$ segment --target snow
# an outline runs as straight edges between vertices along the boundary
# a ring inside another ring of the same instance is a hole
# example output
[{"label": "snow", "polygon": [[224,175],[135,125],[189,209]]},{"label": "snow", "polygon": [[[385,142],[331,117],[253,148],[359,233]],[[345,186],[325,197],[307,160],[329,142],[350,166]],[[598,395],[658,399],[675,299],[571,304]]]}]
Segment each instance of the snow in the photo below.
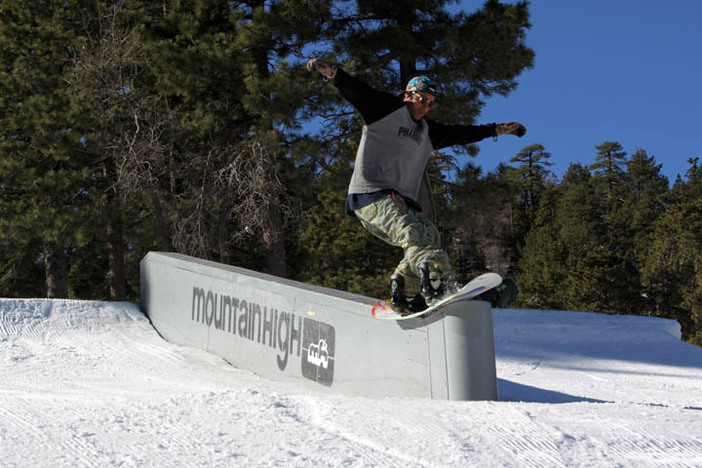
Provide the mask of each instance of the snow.
[{"label": "snow", "polygon": [[203,351],[177,346],[162,339],[135,304],[31,299],[0,299],[0,466],[67,466],[379,466],[414,467],[473,466],[596,467],[702,466],[702,349],[680,341],[678,323],[662,319],[559,311],[494,310],[500,401],[464,402],[398,398],[375,399],[351,397],[274,382],[236,368]]}]

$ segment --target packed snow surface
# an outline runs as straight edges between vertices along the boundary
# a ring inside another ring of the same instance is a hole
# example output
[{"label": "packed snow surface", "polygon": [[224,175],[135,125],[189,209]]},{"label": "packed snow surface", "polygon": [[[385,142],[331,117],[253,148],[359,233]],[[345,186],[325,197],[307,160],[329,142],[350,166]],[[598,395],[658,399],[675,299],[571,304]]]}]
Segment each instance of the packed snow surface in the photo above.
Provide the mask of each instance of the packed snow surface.
[{"label": "packed snow surface", "polygon": [[345,396],[271,381],[232,367],[214,355],[163,341],[136,304],[38,300],[0,300],[0,465],[25,467],[170,466],[343,466],[413,467],[472,466],[595,467],[702,466],[702,349],[680,341],[678,324],[670,320],[571,312],[519,310],[494,310],[500,401],[464,402],[398,398],[371,399]]}]

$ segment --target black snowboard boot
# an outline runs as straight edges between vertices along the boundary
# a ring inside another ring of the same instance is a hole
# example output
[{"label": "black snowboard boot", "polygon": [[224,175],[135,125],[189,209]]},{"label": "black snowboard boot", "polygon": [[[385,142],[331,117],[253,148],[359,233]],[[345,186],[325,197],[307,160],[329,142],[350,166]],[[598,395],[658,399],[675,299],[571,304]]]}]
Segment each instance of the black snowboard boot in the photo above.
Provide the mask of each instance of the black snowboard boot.
[{"label": "black snowboard boot", "polygon": [[409,313],[409,304],[405,295],[404,288],[404,278],[400,275],[394,274],[390,277],[391,297],[391,306],[396,312],[403,313]]},{"label": "black snowboard boot", "polygon": [[429,307],[445,296],[452,293],[455,288],[451,280],[450,275],[441,279],[431,278],[429,268],[426,263],[423,263],[418,266],[420,281],[420,293]]}]

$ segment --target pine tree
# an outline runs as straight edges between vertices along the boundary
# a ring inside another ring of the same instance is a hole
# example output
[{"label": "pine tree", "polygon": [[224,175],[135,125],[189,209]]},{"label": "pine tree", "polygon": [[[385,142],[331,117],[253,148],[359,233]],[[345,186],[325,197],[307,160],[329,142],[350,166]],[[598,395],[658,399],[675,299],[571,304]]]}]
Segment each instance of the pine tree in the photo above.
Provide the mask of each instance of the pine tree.
[{"label": "pine tree", "polygon": [[[118,183],[109,185],[125,203],[126,218],[142,220],[130,225],[126,237],[133,248],[127,257],[134,258],[153,248],[180,252],[285,275],[284,222],[294,205],[285,185],[301,171],[290,161],[296,110],[304,105],[303,80],[291,77],[302,72],[285,64],[289,54],[303,46],[327,5],[322,2],[302,8],[301,2],[280,2],[264,7],[262,3],[241,4],[212,0],[189,6],[170,1],[160,5],[142,1],[119,3],[106,8],[98,40],[88,40],[78,61],[77,89],[105,116],[88,142],[102,151],[118,168]],[[296,30],[307,31],[290,38]]]},{"label": "pine tree", "polygon": [[358,11],[350,12],[349,18],[339,18],[341,22],[355,21],[354,27],[344,30],[337,38],[336,47],[356,63],[356,69],[364,72],[371,84],[387,89],[400,89],[413,76],[421,72],[427,72],[438,82],[442,101],[442,116],[466,122],[472,121],[478,114],[483,98],[495,94],[508,95],[517,85],[516,79],[524,69],[532,66],[534,54],[525,44],[525,30],[530,27],[528,20],[528,2],[509,4],[489,0],[476,12],[451,14],[446,8],[448,1],[405,0],[400,2],[386,2],[379,0],[363,0],[356,3]]},{"label": "pine tree", "polygon": [[653,307],[651,294],[646,293],[642,281],[649,249],[653,241],[653,236],[656,223],[665,212],[666,206],[669,196],[669,183],[667,178],[661,174],[661,165],[656,163],[654,158],[648,156],[645,150],[637,150],[632,157],[628,164],[626,176],[625,188],[623,192],[624,202],[617,217],[618,235],[612,239],[613,247],[622,252],[622,256],[630,260],[636,270],[629,281],[638,287],[636,298],[632,298],[632,303],[639,307],[638,313],[650,313]]},{"label": "pine tree", "polygon": [[654,302],[656,307],[652,314],[678,320],[681,324],[683,339],[687,339],[702,346],[702,268],[702,260],[700,240],[702,236],[702,198],[695,201],[673,205],[657,222],[653,241],[651,246],[644,276],[647,293]]},{"label": "pine tree", "polygon": [[687,181],[678,180],[674,188],[673,201],[666,204],[665,212],[656,220],[648,249],[643,278],[646,294],[654,309],[649,314],[676,319],[681,325],[683,338],[702,346],[702,257],[701,253],[702,222],[702,174],[697,165],[697,160],[694,158],[689,161],[691,166],[686,175]]},{"label": "pine tree", "polygon": [[546,184],[551,173],[547,168],[552,165],[548,160],[551,156],[542,144],[536,143],[523,148],[517,155],[510,159],[510,162],[518,164],[512,171],[513,182],[519,190],[517,205],[513,212],[513,243],[518,251],[523,244],[526,234],[533,226],[540,197],[546,188]]},{"label": "pine tree", "polygon": [[[522,273],[520,277],[525,295],[523,301],[528,304],[543,304],[573,310],[611,311],[614,291],[612,287],[612,274],[617,270],[619,263],[609,255],[607,225],[603,217],[606,207],[597,191],[597,181],[581,164],[572,164],[566,173],[560,186],[544,198],[534,230],[527,235],[520,269]],[[543,282],[552,287],[553,297],[548,298],[543,286],[538,283]]]},{"label": "pine tree", "polygon": [[544,145],[536,143],[523,148],[517,155],[510,159],[510,162],[519,164],[514,171],[514,175],[517,184],[523,191],[521,196],[522,206],[525,213],[533,213],[538,203],[538,197],[545,187],[546,179],[550,173],[547,168],[552,165],[548,160],[552,155],[545,150]]},{"label": "pine tree", "polygon": [[[659,167],[642,151],[638,151],[629,165],[626,173],[620,171],[620,164],[604,164],[609,159],[601,157],[599,172],[592,175],[582,165],[571,165],[561,185],[549,192],[549,197],[539,209],[539,215],[533,231],[528,234],[520,267],[520,278],[525,294],[522,302],[527,304],[548,303],[552,307],[613,313],[641,313],[645,306],[642,294],[641,276],[643,261],[640,253],[647,250],[655,220],[662,212],[662,204],[666,191],[666,180],[660,176]],[[545,292],[539,281],[545,282],[556,292],[551,300],[544,300]],[[611,147],[600,146],[601,155],[612,155]],[[616,159],[609,158],[610,163]]]},{"label": "pine tree", "polygon": [[567,275],[562,286],[566,300],[564,306],[571,310],[582,310],[588,308],[590,302],[603,292],[600,282],[601,275],[592,269],[601,257],[601,252],[606,246],[606,226],[601,216],[604,210],[601,197],[597,194],[595,182],[587,169],[578,164],[572,164],[564,176],[556,210],[555,224],[558,230],[558,241],[567,253],[565,268]]},{"label": "pine tree", "polygon": [[[86,2],[61,3],[41,1],[29,5],[20,1],[5,1],[0,9],[0,23],[4,26],[0,35],[0,96],[0,117],[4,130],[0,146],[0,192],[10,217],[6,222],[8,230],[3,229],[4,244],[13,246],[5,265],[8,272],[18,273],[38,271],[27,265],[28,259],[41,259],[44,265],[45,293],[48,297],[69,297],[68,277],[72,255],[78,245],[83,230],[90,225],[94,215],[91,198],[95,174],[90,155],[84,150],[77,127],[85,109],[72,101],[66,85],[66,74],[70,67],[71,54],[78,48],[80,41],[79,27],[86,9]],[[11,273],[2,287],[22,280]],[[6,294],[11,295],[17,290],[8,290]]]},{"label": "pine tree", "polygon": [[[300,56],[304,47],[309,43],[319,39],[318,35],[329,15],[329,4],[322,1],[298,2],[253,0],[243,3],[245,13],[239,23],[240,28],[237,40],[244,50],[244,80],[246,95],[243,101],[244,109],[252,119],[254,138],[263,145],[263,150],[271,156],[267,169],[279,175],[283,161],[291,155],[285,145],[291,134],[278,129],[287,127],[295,129],[299,128],[298,116],[306,104],[305,99],[307,88],[305,70],[291,66],[290,56]],[[267,211],[258,219],[267,253],[267,271],[285,277],[286,271],[283,212],[285,208],[283,204],[284,192],[274,183],[269,183],[265,190],[268,196],[264,205]],[[272,181],[281,177],[275,174]]]},{"label": "pine tree", "polygon": [[[261,245],[265,253],[264,263],[259,268],[281,276],[286,276],[285,224],[292,207],[292,194],[286,190],[285,182],[298,168],[290,162],[299,127],[298,118],[306,104],[308,72],[292,65],[306,44],[316,40],[329,11],[329,2],[250,1],[235,4],[215,0],[203,3],[194,10],[174,4],[165,18],[158,23],[155,49],[160,52],[152,58],[156,70],[164,70],[158,75],[159,85],[169,91],[168,100],[176,104],[186,126],[181,128],[174,144],[178,153],[191,163],[188,173],[197,174],[184,182],[196,196],[189,200],[189,207],[176,223],[174,247],[208,257],[216,255],[223,261],[233,260],[227,251],[235,240],[243,240],[246,234],[256,234],[259,239],[246,239]],[[236,206],[248,206],[256,209],[240,213],[231,209]],[[237,184],[256,183],[247,191]],[[181,71],[175,75],[165,73],[173,69]],[[203,226],[217,226],[209,231]]]},{"label": "pine tree", "polygon": [[[95,4],[93,9],[88,10],[80,31],[83,41],[72,57],[71,68],[67,76],[68,89],[74,103],[86,109],[79,126],[84,151],[92,156],[96,170],[96,185],[91,198],[103,214],[105,233],[92,232],[88,235],[100,239],[106,247],[107,265],[110,300],[125,301],[128,294],[127,285],[123,228],[123,194],[126,184],[120,184],[123,175],[118,168],[125,166],[125,162],[138,157],[144,152],[139,141],[141,129],[146,133],[149,129],[144,109],[151,106],[138,78],[145,66],[145,59],[137,27],[128,25],[123,3],[109,5]],[[78,277],[92,270],[89,257],[85,257],[85,263],[80,265]],[[74,283],[81,282],[76,276]]]},{"label": "pine tree", "polygon": [[595,147],[598,152],[595,164],[590,167],[595,173],[595,180],[598,192],[606,198],[606,207],[602,214],[606,230],[606,235],[603,241],[603,250],[598,254],[596,263],[592,266],[600,271],[599,278],[604,287],[602,293],[606,299],[601,301],[601,310],[624,313],[637,313],[642,309],[640,276],[636,261],[634,244],[635,234],[632,230],[632,212],[626,208],[626,199],[632,195],[627,189],[629,182],[627,167],[627,156],[618,142],[605,142]]},{"label": "pine tree", "polygon": [[511,274],[514,267],[515,253],[513,246],[514,223],[513,206],[517,196],[517,189],[511,176],[511,169],[505,164],[499,164],[495,170],[483,176],[481,169],[469,164],[459,174],[456,184],[452,184],[449,196],[450,201],[439,223],[445,225],[453,257],[458,264],[456,271],[460,273],[459,278],[466,281],[488,269],[504,275]]},{"label": "pine tree", "polygon": [[519,282],[522,292],[519,298],[519,303],[527,307],[546,309],[553,308],[562,310],[567,302],[567,295],[566,282],[568,278],[568,249],[560,237],[557,221],[558,207],[562,189],[556,186],[549,189],[543,193],[540,199],[533,228],[526,235],[525,242],[519,262]]},{"label": "pine tree", "polygon": [[588,168],[603,180],[609,209],[611,211],[615,205],[621,201],[621,196],[620,191],[627,161],[627,154],[623,150],[621,143],[605,141],[601,144],[596,146],[597,154],[595,162]]},{"label": "pine tree", "polygon": [[657,164],[654,157],[648,155],[644,149],[635,151],[628,164],[627,171],[625,197],[625,209],[631,214],[627,216],[631,224],[631,229],[634,235],[634,254],[638,259],[645,250],[645,246],[649,244],[655,222],[665,211],[665,207],[669,198],[669,181],[661,172],[662,164]]},{"label": "pine tree", "polygon": [[702,196],[702,171],[699,165],[699,156],[687,159],[690,166],[685,175],[685,181],[679,175],[671,191],[670,203],[683,203],[693,201]]},{"label": "pine tree", "polygon": [[476,271],[485,271],[485,258],[479,247],[476,233],[478,221],[480,217],[479,202],[485,199],[485,185],[481,168],[473,164],[467,164],[464,168],[458,170],[455,183],[450,186],[451,190],[450,196],[453,202],[449,204],[442,210],[443,216],[440,222],[446,219],[451,219],[454,227],[451,233],[452,241],[450,245],[450,254],[457,277],[461,280],[473,277]]},{"label": "pine tree", "polygon": [[[334,55],[325,50],[318,51],[378,89],[399,92],[412,76],[422,73],[432,76],[438,84],[440,105],[432,117],[445,122],[473,123],[486,98],[495,94],[508,95],[516,86],[516,79],[522,71],[532,66],[534,54],[524,43],[525,32],[529,27],[527,1],[511,5],[489,0],[477,12],[452,14],[446,8],[448,1],[407,0],[399,3],[373,0],[357,1],[356,9],[340,10],[330,28],[335,31]],[[323,160],[317,161],[323,170],[339,163],[351,166],[362,127],[357,116],[336,97],[335,103],[326,89],[320,99],[326,118],[322,137],[332,143]],[[451,246],[451,242],[460,233],[468,233],[472,227],[448,222],[448,216],[438,215],[439,227],[445,236],[447,248],[465,253],[473,248],[462,245]],[[445,198],[435,202],[438,210],[447,209],[455,202],[450,191],[444,188],[440,172],[434,172],[434,192]],[[477,260],[464,259],[461,271],[473,268]],[[423,201],[424,212],[430,216],[432,205]],[[359,258],[368,259],[368,252],[357,251]],[[468,147],[464,151],[475,155],[476,147]],[[343,204],[344,193],[340,190],[339,207]],[[345,179],[334,183],[345,186],[349,181]],[[336,237],[340,239],[345,234],[340,231]],[[346,171],[336,172],[346,178]],[[388,278],[387,268],[381,277]]]}]

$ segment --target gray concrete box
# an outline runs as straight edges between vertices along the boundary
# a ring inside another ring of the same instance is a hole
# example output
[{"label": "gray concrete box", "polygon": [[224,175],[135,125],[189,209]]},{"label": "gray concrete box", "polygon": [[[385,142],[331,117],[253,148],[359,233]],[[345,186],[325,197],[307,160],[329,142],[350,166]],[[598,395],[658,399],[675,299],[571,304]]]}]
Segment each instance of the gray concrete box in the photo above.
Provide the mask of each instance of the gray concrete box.
[{"label": "gray concrete box", "polygon": [[497,393],[492,316],[488,302],[472,301],[454,304],[433,316],[402,321],[384,321],[371,318],[371,309],[376,300],[370,298],[284,279],[252,271],[176,254],[151,252],[141,262],[141,306],[159,333],[166,339],[177,344],[199,348],[220,356],[236,367],[273,379],[292,380],[319,390],[371,397],[416,397],[457,400],[497,400]]}]

